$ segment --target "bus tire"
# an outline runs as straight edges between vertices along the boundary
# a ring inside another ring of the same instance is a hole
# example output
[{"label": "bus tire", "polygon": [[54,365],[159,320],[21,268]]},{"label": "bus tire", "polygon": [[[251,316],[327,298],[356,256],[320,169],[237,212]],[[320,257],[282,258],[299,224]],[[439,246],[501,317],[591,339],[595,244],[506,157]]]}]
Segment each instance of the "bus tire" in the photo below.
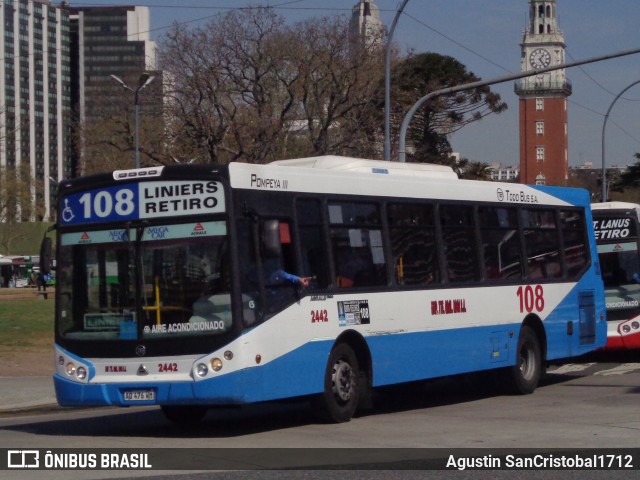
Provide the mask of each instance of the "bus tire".
[{"label": "bus tire", "polygon": [[193,424],[198,422],[203,419],[207,411],[207,408],[203,406],[192,405],[186,406],[178,405],[162,405],[161,409],[166,418],[172,422],[180,424]]},{"label": "bus tire", "polygon": [[318,413],[321,420],[332,423],[341,423],[350,421],[358,407],[360,388],[358,384],[361,377],[357,358],[352,348],[345,343],[339,343],[331,350],[325,372],[324,389],[317,402]]},{"label": "bus tire", "polygon": [[521,327],[518,339],[516,354],[516,365],[509,367],[506,371],[506,382],[509,392],[517,394],[530,394],[536,389],[542,376],[543,366],[540,342],[535,332],[531,327],[525,325]]}]

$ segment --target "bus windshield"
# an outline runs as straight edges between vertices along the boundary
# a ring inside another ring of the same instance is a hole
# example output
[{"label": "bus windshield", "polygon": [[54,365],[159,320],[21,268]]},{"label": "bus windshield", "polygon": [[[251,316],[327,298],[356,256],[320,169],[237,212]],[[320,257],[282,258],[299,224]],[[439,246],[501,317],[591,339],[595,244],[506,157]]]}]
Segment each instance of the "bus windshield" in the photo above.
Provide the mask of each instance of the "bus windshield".
[{"label": "bus windshield", "polygon": [[231,300],[228,276],[227,229],[224,220],[178,224],[166,224],[126,229],[79,231],[62,234],[59,255],[60,270],[57,288],[59,292],[58,335],[62,338],[92,340],[127,340],[165,338],[172,336],[220,335],[232,328]]},{"label": "bus windshield", "polygon": [[626,286],[635,285],[638,283],[637,279],[640,272],[640,264],[636,242],[631,242],[626,244],[610,245],[599,246],[600,259],[604,284],[606,288],[616,288]]}]

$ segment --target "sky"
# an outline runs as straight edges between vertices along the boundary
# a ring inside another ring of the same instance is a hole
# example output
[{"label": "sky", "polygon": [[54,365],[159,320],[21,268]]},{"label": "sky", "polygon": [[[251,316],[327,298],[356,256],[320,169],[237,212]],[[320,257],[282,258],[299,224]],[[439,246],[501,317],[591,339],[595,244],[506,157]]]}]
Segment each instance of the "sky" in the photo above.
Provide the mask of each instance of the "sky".
[{"label": "sky", "polygon": [[[494,79],[519,72],[522,35],[528,20],[528,0],[409,0],[397,24],[393,39],[402,52],[432,52],[452,56],[483,80]],[[616,100],[617,96],[633,83],[640,80],[640,53],[567,69],[566,73],[573,86],[573,94],[568,98],[569,138],[569,165],[575,167],[591,162],[594,168],[602,168],[602,139],[606,113],[611,108],[605,131],[605,154],[606,166],[634,164],[637,160],[634,155],[640,151],[640,84],[630,88]],[[566,42],[566,61],[571,62],[640,48],[640,0],[557,0],[557,20]],[[71,6],[106,5],[137,5],[149,7],[151,16],[151,38],[160,43],[174,21],[197,27],[212,17],[241,6],[262,4],[274,7],[278,13],[292,23],[312,16],[350,15],[356,0],[144,0],[129,2],[106,0],[90,0],[81,2],[70,1]],[[519,164],[519,105],[513,81],[491,86],[509,106],[508,110],[498,115],[491,115],[456,132],[449,140],[454,151],[471,160],[507,166]],[[379,8],[383,22],[388,29],[402,0],[374,0]]]}]

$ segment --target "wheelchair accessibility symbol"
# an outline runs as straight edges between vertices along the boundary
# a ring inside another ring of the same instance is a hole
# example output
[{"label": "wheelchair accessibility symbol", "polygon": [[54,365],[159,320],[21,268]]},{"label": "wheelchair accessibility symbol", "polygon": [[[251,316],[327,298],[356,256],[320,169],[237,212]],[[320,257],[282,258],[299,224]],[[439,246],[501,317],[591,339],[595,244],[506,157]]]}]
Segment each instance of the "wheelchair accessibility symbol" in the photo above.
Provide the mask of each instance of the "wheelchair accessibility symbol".
[{"label": "wheelchair accessibility symbol", "polygon": [[62,218],[65,223],[68,223],[72,221],[75,217],[75,216],[72,209],[69,205],[68,203],[68,199],[64,199],[65,206],[62,212]]}]

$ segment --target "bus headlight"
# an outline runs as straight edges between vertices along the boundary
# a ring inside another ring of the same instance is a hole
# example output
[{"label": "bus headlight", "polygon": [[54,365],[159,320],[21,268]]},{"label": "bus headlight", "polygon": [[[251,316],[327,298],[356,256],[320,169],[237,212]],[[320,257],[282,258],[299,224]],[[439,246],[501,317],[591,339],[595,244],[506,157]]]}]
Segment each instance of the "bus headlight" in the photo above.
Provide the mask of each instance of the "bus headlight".
[{"label": "bus headlight", "polygon": [[631,323],[631,327],[635,330],[638,330],[640,326],[640,323],[638,321],[634,321]]},{"label": "bus headlight", "polygon": [[80,366],[79,368],[78,366],[76,373],[76,377],[81,380],[85,379],[87,375],[87,371],[85,367]]},{"label": "bus headlight", "polygon": [[72,376],[75,374],[76,370],[76,369],[75,365],[71,362],[69,364],[68,362],[65,368],[67,375]]},{"label": "bus headlight", "polygon": [[206,364],[204,363],[199,363],[197,366],[196,371],[197,375],[201,377],[202,377],[206,376],[208,372],[208,368]]},{"label": "bus headlight", "polygon": [[221,370],[223,366],[223,363],[221,359],[217,358],[213,358],[211,361],[211,367],[213,370],[213,371],[217,372]]},{"label": "bus headlight", "polygon": [[622,326],[623,333],[629,333],[631,331],[631,327],[627,324],[626,324]]},{"label": "bus headlight", "polygon": [[229,350],[228,350],[224,352],[224,356],[225,360],[229,361],[233,359],[233,352]]}]

